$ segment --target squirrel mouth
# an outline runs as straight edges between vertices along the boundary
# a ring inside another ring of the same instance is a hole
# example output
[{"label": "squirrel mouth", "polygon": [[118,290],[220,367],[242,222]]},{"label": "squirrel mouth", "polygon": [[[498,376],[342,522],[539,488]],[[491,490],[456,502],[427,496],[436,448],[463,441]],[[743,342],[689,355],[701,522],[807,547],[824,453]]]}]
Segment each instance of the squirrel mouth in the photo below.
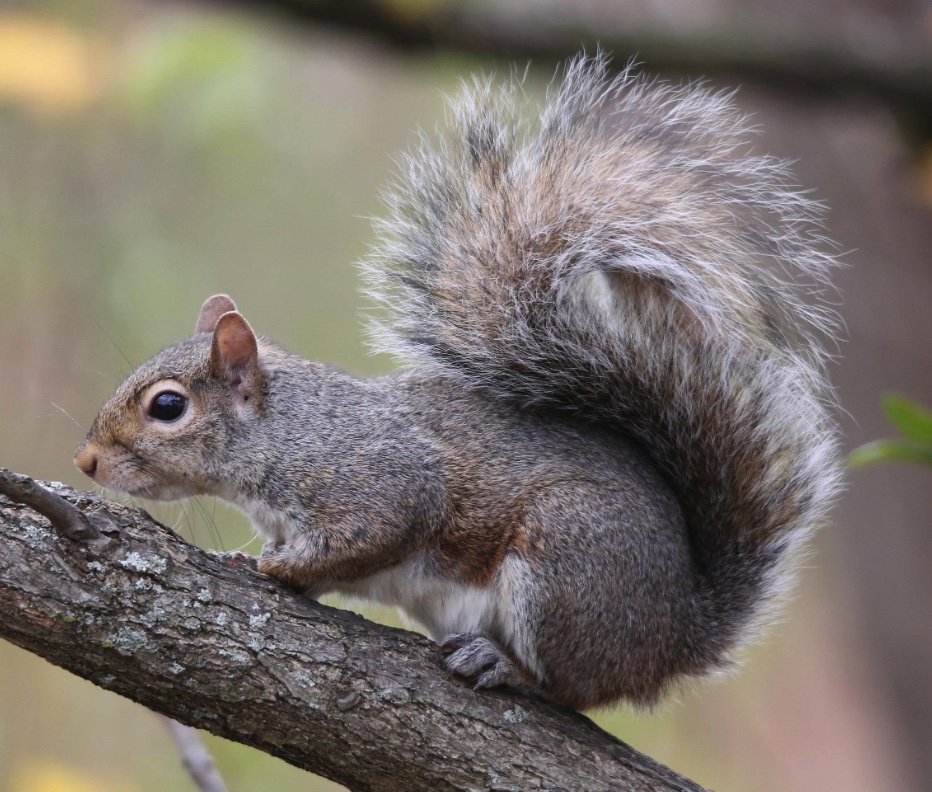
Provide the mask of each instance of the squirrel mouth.
[{"label": "squirrel mouth", "polygon": [[183,499],[195,493],[177,483],[154,479],[146,481],[136,481],[121,490],[133,497],[156,501],[174,501]]},{"label": "squirrel mouth", "polygon": [[171,501],[185,498],[195,493],[174,477],[161,473],[155,474],[151,471],[141,468],[131,459],[106,459],[103,454],[91,477],[98,485],[106,489],[127,494],[135,498],[158,501]]}]

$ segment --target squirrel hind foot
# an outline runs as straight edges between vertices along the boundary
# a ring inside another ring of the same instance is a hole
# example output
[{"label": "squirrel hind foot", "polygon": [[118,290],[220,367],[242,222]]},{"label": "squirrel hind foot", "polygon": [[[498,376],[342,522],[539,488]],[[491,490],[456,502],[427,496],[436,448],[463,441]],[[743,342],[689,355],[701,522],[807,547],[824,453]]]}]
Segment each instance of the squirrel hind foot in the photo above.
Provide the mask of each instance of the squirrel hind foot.
[{"label": "squirrel hind foot", "polygon": [[498,687],[505,687],[522,694],[540,697],[544,694],[537,686],[529,681],[529,676],[495,641],[484,635],[472,633],[458,633],[446,637],[440,644],[441,651],[447,655],[444,662],[448,671],[471,680],[476,690]]}]

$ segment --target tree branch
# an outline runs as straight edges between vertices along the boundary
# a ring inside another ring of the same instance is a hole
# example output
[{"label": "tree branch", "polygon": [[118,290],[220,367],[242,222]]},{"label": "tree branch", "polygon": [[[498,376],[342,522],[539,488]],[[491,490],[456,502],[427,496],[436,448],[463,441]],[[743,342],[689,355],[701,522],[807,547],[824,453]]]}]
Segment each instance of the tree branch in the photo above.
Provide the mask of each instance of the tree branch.
[{"label": "tree branch", "polygon": [[[0,496],[0,636],[84,678],[183,723],[252,746],[357,790],[548,790],[697,791],[701,788],[611,737],[581,715],[548,704],[503,693],[478,693],[445,673],[436,645],[416,634],[373,624],[358,616],[297,596],[258,572],[228,563],[186,542],[143,512],[50,482],[49,489],[77,508],[101,533],[95,541],[70,539],[28,508]],[[16,493],[8,475],[0,477],[0,492]],[[41,496],[31,501],[40,510],[50,500]]]},{"label": "tree branch", "polygon": [[0,492],[6,495],[13,500],[28,506],[45,516],[60,534],[75,541],[98,540],[101,533],[82,512],[62,497],[42,487],[28,477],[0,467]]},{"label": "tree branch", "polygon": [[377,37],[400,49],[412,51],[446,48],[495,57],[520,64],[530,59],[547,63],[564,60],[586,47],[591,52],[598,46],[614,54],[620,65],[633,56],[653,70],[668,70],[702,76],[723,75],[753,80],[806,92],[833,93],[853,91],[865,93],[929,123],[932,118],[932,54],[920,25],[907,17],[898,21],[868,8],[828,9],[816,24],[801,26],[785,22],[777,15],[710,3],[703,13],[673,15],[652,9],[650,4],[607,4],[585,9],[574,3],[477,3],[472,0],[454,0],[420,5],[414,13],[409,3],[387,0],[212,0],[211,5],[237,6],[278,13],[301,23],[329,26]]},{"label": "tree branch", "polygon": [[170,718],[162,716],[163,721],[177,747],[184,766],[200,792],[227,792],[227,788],[216,767],[214,760],[201,739],[198,731]]}]

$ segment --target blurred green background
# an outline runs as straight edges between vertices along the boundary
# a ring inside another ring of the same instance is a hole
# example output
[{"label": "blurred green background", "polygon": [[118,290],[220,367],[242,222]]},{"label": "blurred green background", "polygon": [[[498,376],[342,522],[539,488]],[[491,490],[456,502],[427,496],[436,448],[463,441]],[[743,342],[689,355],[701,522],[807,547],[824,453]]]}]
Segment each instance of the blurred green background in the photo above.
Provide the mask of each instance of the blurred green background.
[{"label": "blurred green background", "polygon": [[[215,292],[228,292],[256,329],[295,351],[364,374],[389,370],[391,361],[367,355],[356,267],[373,236],[368,218],[380,213],[378,193],[393,169],[392,155],[413,143],[417,126],[431,130],[444,113],[443,96],[475,69],[508,69],[500,64],[437,51],[403,56],[353,35],[183,4],[64,0],[0,5],[0,464],[31,475],[86,487],[70,458],[97,409],[134,365],[192,330],[201,301]],[[595,714],[596,720],[638,749],[719,792],[910,789],[894,715],[843,590],[846,569],[823,551],[803,576],[802,594],[770,639],[752,650],[740,675],[683,691],[653,714],[624,709]],[[0,643],[0,792],[136,792],[193,788],[160,721],[140,707],[61,671],[6,643]],[[340,789],[250,749],[207,738],[231,791]],[[202,546],[258,550],[244,517],[210,500],[151,509],[156,515]],[[528,93],[542,91],[551,72],[530,71]],[[373,618],[398,623],[392,611],[365,611]],[[843,231],[856,222],[841,218],[843,248],[856,244]]]}]

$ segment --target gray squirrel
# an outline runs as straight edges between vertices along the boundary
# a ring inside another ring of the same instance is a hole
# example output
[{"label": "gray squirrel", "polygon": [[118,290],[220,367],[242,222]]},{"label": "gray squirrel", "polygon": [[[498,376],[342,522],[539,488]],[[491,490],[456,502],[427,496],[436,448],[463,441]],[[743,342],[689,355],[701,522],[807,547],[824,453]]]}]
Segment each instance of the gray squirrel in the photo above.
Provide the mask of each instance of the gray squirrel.
[{"label": "gray squirrel", "polygon": [[673,87],[624,72],[612,76],[602,55],[571,60],[534,121],[523,118],[520,83],[475,80],[455,103],[447,136],[408,155],[387,200],[389,216],[366,266],[369,288],[388,310],[376,340],[407,363],[399,373],[364,380],[291,354],[254,332],[225,294],[206,300],[192,336],[164,350],[134,371],[102,409],[74,458],[77,466],[104,487],[162,501],[209,493],[239,506],[267,539],[257,568],[311,597],[334,591],[398,606],[440,642],[448,669],[483,687],[505,686],[581,709],[618,701],[650,706],[677,681],[724,668],[784,595],[803,541],[824,519],[839,486],[836,433],[823,367],[832,314],[820,299],[834,260],[819,232],[820,209],[793,187],[784,162],[748,153],[749,126],[728,96],[699,86]]}]

